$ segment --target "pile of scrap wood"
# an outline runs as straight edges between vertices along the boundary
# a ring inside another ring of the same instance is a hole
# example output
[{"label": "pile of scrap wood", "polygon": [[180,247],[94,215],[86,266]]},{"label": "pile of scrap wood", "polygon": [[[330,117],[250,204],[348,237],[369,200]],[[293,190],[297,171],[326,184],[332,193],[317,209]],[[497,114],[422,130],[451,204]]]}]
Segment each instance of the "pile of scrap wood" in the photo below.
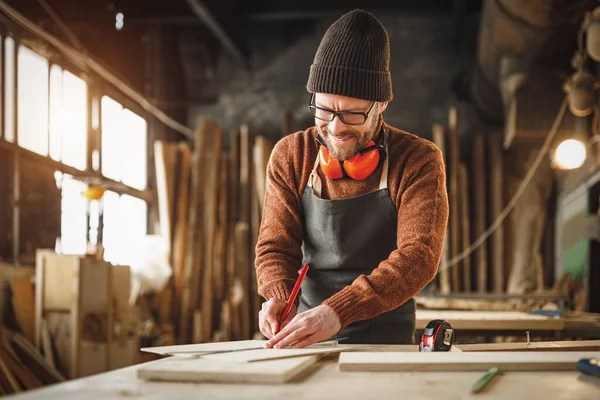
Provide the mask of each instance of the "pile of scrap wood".
[{"label": "pile of scrap wood", "polygon": [[[257,292],[254,265],[255,248],[261,217],[261,207],[265,190],[266,166],[274,143],[264,137],[251,135],[247,125],[229,133],[227,144],[225,134],[216,122],[207,118],[199,118],[193,143],[156,141],[154,146],[160,233],[167,241],[173,273],[167,286],[156,298],[155,304],[162,332],[173,332],[172,342],[179,343],[222,341],[250,339],[258,333],[257,320],[260,302]],[[166,345],[170,340],[162,340]]]},{"label": "pile of scrap wood", "polygon": [[23,335],[4,327],[0,327],[0,395],[16,393],[64,381],[65,379],[55,368],[51,360],[43,356],[29,340]]}]

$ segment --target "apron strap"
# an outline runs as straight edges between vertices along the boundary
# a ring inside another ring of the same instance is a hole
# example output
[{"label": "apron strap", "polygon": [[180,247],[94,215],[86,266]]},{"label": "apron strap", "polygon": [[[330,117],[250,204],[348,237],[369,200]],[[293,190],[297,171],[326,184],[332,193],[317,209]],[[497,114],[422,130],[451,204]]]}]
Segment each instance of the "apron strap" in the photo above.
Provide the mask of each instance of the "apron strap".
[{"label": "apron strap", "polygon": [[307,185],[312,188],[315,194],[320,198],[321,196],[321,180],[319,176],[318,177],[317,169],[319,165],[319,155],[318,153],[313,167],[313,168],[309,177]]},{"label": "apron strap", "polygon": [[388,185],[388,176],[389,154],[388,150],[387,141],[386,143],[385,149],[386,157],[383,165],[382,172],[379,187],[380,190],[385,189],[387,189]]},{"label": "apron strap", "polygon": [[[312,188],[315,194],[320,198],[321,196],[322,183],[317,171],[319,164],[319,156],[317,152],[317,156],[313,168],[309,177],[307,185]],[[386,189],[388,186],[388,173],[389,157],[387,141],[386,140],[385,149],[386,157],[383,165],[382,172],[379,185],[379,190]]]}]

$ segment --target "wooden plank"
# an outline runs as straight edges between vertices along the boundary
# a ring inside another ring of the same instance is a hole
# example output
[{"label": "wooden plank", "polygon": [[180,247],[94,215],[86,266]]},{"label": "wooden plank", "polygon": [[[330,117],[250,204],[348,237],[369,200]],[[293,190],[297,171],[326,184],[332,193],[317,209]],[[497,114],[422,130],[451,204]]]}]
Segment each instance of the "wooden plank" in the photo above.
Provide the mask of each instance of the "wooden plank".
[{"label": "wooden plank", "polygon": [[286,383],[318,360],[318,356],[312,355],[290,359],[265,361],[260,363],[242,363],[213,360],[209,360],[201,358],[171,357],[138,369],[137,378],[144,380],[149,380],[183,382],[259,383]]},{"label": "wooden plank", "polygon": [[177,211],[175,212],[176,217],[174,221],[173,260],[173,267],[174,293],[172,305],[173,309],[172,321],[179,322],[179,315],[181,311],[181,302],[184,282],[183,279],[186,255],[188,214],[191,165],[191,152],[189,146],[184,142],[179,142],[176,149],[179,162],[177,196],[175,203]]},{"label": "wooden plank", "polygon": [[333,346],[313,346],[300,349],[271,349],[256,349],[244,351],[202,355],[201,357],[206,359],[224,361],[244,363],[257,363],[270,360],[291,358],[311,355],[322,354],[339,353],[347,351],[351,351],[355,348],[347,346],[343,347]]},{"label": "wooden plank", "polygon": [[261,349],[267,341],[265,340],[246,340],[242,341],[234,341],[215,343],[201,343],[185,345],[165,346],[145,347],[140,349],[141,351],[159,354],[163,354],[186,353],[208,351],[223,351],[241,349]]},{"label": "wooden plank", "polygon": [[[218,318],[213,318],[215,321],[220,322],[221,310],[222,304],[227,294],[226,285],[227,263],[227,245],[229,225],[228,217],[227,213],[229,196],[228,195],[228,171],[230,162],[223,150],[220,159],[220,168],[218,192],[217,221],[215,236],[213,264],[214,272],[213,316]],[[220,330],[224,328],[219,325]]]},{"label": "wooden plank", "polygon": [[237,285],[238,293],[240,297],[239,305],[240,319],[240,333],[242,339],[247,339],[251,337],[250,317],[251,303],[249,290],[251,286],[250,281],[250,268],[249,243],[249,228],[247,223],[243,222],[236,223],[234,235],[236,246],[236,276],[239,280],[239,285]]},{"label": "wooden plank", "polygon": [[[486,220],[486,191],[485,168],[479,166],[485,166],[485,144],[483,134],[478,134],[473,138],[472,153],[472,169],[474,221],[474,235],[477,239],[484,233],[487,227]],[[481,245],[476,248],[474,252],[474,261],[477,268],[477,291],[484,294],[487,290],[488,278],[487,245],[488,241],[484,241]]]},{"label": "wooden plank", "polygon": [[203,217],[204,243],[204,265],[202,291],[202,301],[200,305],[202,314],[202,341],[210,341],[212,337],[213,327],[213,300],[215,239],[216,233],[218,201],[219,167],[221,162],[220,160],[222,152],[222,131],[217,125],[211,131],[207,132],[211,138],[210,142],[211,148],[204,154],[207,158],[206,166],[206,170],[205,194],[204,198],[205,202],[204,219]]},{"label": "wooden plank", "polygon": [[171,250],[171,227],[172,223],[171,218],[171,205],[173,186],[173,182],[171,179],[170,166],[172,162],[169,156],[170,154],[167,149],[168,143],[161,141],[155,141],[154,146],[155,173],[158,198],[159,218],[161,236],[165,239],[169,254]]},{"label": "wooden plank", "polygon": [[[504,205],[503,196],[503,171],[502,148],[502,135],[498,131],[487,135],[488,157],[489,169],[491,220],[494,222],[502,211]],[[494,292],[503,294],[505,285],[504,268],[504,225],[500,224],[491,236],[490,240],[492,267],[492,287]]]},{"label": "wooden plank", "polygon": [[14,352],[20,360],[42,384],[52,384],[66,380],[55,368],[44,359],[36,348],[23,336],[18,333],[10,333],[10,344]]},{"label": "wooden plank", "polygon": [[576,371],[576,362],[582,358],[593,357],[600,358],[600,352],[584,352],[574,351],[572,352],[438,352],[421,353],[407,352],[355,352],[341,353],[338,362],[340,371],[425,371],[429,372],[440,371],[484,371],[495,366],[504,371]]},{"label": "wooden plank", "polygon": [[13,307],[18,324],[27,339],[31,342],[35,342],[35,291],[33,283],[30,278],[16,278],[11,280],[12,300]]},{"label": "wooden plank", "polygon": [[203,217],[204,173],[206,140],[209,134],[207,130],[211,121],[204,118],[198,118],[195,134],[195,146],[192,159],[189,220],[188,227],[186,254],[183,276],[184,278],[181,303],[181,310],[178,333],[178,343],[188,343],[192,335],[191,323],[193,314],[197,304],[198,289],[200,286],[204,252]]},{"label": "wooden plank", "polygon": [[471,298],[448,298],[425,295],[423,296],[416,296],[415,299],[418,307],[422,309],[447,310],[482,311],[521,311],[528,312],[533,309],[540,308],[548,304],[548,301],[543,299],[539,300],[532,299],[521,302],[514,302],[510,303],[505,300],[490,300]]},{"label": "wooden plank", "polygon": [[434,319],[442,319],[448,321],[457,330],[521,330],[560,330],[564,329],[564,320],[561,318],[555,318],[530,314],[523,312],[499,311],[450,311],[428,310],[416,310],[416,325],[417,329],[424,329],[427,323]]},{"label": "wooden plank", "polygon": [[487,351],[600,351],[600,340],[585,340],[581,341],[555,341],[533,342],[528,344],[525,342],[493,343],[462,344],[454,346],[464,352]]},{"label": "wooden plank", "polygon": [[78,278],[79,256],[71,255],[56,254],[53,252],[48,252],[43,255],[44,280],[40,281],[43,285],[42,291],[43,297],[44,310],[51,311],[69,311],[76,296],[76,292],[73,284]]},{"label": "wooden plank", "polygon": [[[439,124],[434,124],[432,129],[433,139],[434,142],[443,154],[444,164],[447,165],[447,152],[445,144],[445,134],[443,125]],[[447,268],[440,268],[439,273],[439,289],[441,294],[449,294],[451,290],[450,287],[450,276]],[[449,258],[449,240],[450,236],[448,227],[446,234],[442,256],[442,260],[441,265],[447,265]]]},{"label": "wooden plank", "polygon": [[[455,107],[451,107],[449,113],[449,140],[450,138],[449,172],[450,176],[449,181],[450,215],[449,214],[450,238],[450,252],[452,258],[458,256],[460,249],[460,229],[459,208],[458,185],[458,171],[460,159],[460,147],[459,136],[457,128],[457,111]],[[451,266],[452,290],[456,292],[460,291],[460,285],[459,274],[461,262]]]},{"label": "wooden plank", "polygon": [[[469,191],[468,176],[465,164],[460,162],[458,174],[460,198],[461,233],[462,251],[466,251],[470,245],[470,222]],[[463,290],[466,294],[471,292],[471,281],[472,277],[471,270],[471,254],[469,254],[462,260],[463,286]]]}]

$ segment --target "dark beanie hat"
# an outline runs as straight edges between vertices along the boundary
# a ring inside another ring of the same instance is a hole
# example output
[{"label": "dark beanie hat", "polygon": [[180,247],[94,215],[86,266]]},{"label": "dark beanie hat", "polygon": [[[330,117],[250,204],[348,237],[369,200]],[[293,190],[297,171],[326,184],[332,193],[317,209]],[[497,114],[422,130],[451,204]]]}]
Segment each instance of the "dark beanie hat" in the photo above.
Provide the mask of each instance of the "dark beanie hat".
[{"label": "dark beanie hat", "polygon": [[392,88],[391,75],[389,70],[390,50],[389,40],[386,30],[378,20],[371,14],[362,10],[355,10],[344,15],[332,24],[326,32],[320,44],[310,69],[307,90],[311,93],[328,93],[374,101],[388,101],[392,99]]}]

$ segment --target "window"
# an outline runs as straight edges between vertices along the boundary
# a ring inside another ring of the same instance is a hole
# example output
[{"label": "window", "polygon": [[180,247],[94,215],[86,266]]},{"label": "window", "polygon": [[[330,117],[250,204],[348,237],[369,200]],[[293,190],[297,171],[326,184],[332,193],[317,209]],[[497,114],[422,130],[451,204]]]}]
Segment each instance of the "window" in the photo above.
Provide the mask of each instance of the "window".
[{"label": "window", "polygon": [[22,147],[42,155],[48,155],[48,87],[49,83],[48,74],[49,64],[47,59],[24,46],[19,46],[18,57],[18,89],[17,93],[18,99],[17,109],[18,113],[18,144]]},{"label": "window", "polygon": [[14,85],[15,73],[14,69],[15,53],[15,43],[13,39],[9,37],[5,39],[4,55],[5,63],[5,78],[4,82],[5,92],[4,104],[5,108],[4,124],[5,134],[5,139],[10,142],[14,142],[15,134],[14,111]]},{"label": "window", "polygon": [[61,217],[61,252],[65,254],[85,254],[87,246],[87,237],[86,233],[87,227],[87,200],[81,193],[86,187],[85,183],[70,179],[64,179],[61,186],[62,190]]},{"label": "window", "polygon": [[119,195],[108,190],[104,195],[103,200],[103,207],[104,213],[103,224],[103,243],[105,251],[104,256],[105,260],[115,264],[119,264],[130,265],[136,262],[137,250],[139,250],[143,240],[147,233],[147,205],[145,201],[128,195]]},{"label": "window", "polygon": [[102,129],[102,175],[137,189],[142,190],[146,188],[147,174],[147,123],[143,118],[129,110],[122,107],[122,105],[108,96],[104,96],[101,101]]},{"label": "window", "polygon": [[62,70],[58,65],[53,65],[50,70],[50,113],[49,117],[50,123],[50,156],[54,159],[81,170],[85,170],[87,163],[87,83],[67,70]]}]

